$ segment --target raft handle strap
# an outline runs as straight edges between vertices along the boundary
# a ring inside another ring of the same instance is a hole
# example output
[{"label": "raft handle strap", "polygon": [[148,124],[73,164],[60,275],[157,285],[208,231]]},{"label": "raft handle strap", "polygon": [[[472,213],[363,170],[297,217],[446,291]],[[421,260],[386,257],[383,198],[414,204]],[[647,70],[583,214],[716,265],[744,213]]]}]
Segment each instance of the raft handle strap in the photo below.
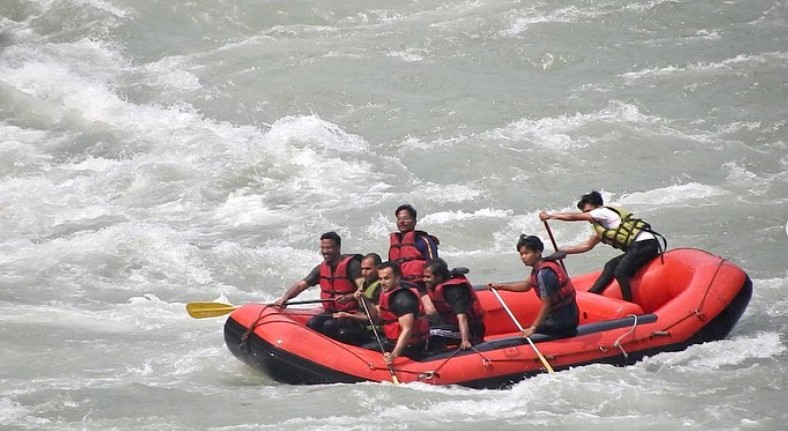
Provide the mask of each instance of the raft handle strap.
[{"label": "raft handle strap", "polygon": [[621,351],[625,360],[629,359],[628,358],[628,354],[620,343],[623,338],[629,335],[633,335],[638,323],[638,316],[634,314],[630,314],[629,316],[634,318],[634,323],[630,330],[624,334],[619,337],[613,344],[613,346],[619,348]]},{"label": "raft handle strap", "polygon": [[422,375],[424,375],[428,376],[427,379],[430,379],[437,375],[439,375],[438,372],[441,368],[445,365],[458,353],[463,349],[459,348],[458,348],[448,356],[436,369],[432,371],[428,371],[419,375],[420,380]]},{"label": "raft handle strap", "polygon": [[482,363],[485,368],[490,366],[492,363],[492,361],[484,355],[478,350],[475,347],[471,346],[471,349],[479,355],[482,359]]},{"label": "raft handle strap", "polygon": [[427,371],[418,375],[419,382],[420,381],[422,381],[431,380],[436,377],[439,377],[439,374],[435,371]]},{"label": "raft handle strap", "polygon": [[[422,373],[418,375],[419,381],[430,380],[436,377],[440,377],[439,370],[451,360],[455,356],[464,349],[458,348],[448,357],[434,370],[427,371]],[[472,350],[482,358],[482,364],[485,368],[490,366],[493,362],[478,350],[475,347],[471,346],[471,350]]]},{"label": "raft handle strap", "polygon": [[261,309],[257,317],[253,323],[249,327],[245,333],[241,336],[239,344],[239,348],[242,349],[246,348],[248,345],[249,338],[254,331],[263,319],[263,314],[265,310],[270,306],[265,303]]}]

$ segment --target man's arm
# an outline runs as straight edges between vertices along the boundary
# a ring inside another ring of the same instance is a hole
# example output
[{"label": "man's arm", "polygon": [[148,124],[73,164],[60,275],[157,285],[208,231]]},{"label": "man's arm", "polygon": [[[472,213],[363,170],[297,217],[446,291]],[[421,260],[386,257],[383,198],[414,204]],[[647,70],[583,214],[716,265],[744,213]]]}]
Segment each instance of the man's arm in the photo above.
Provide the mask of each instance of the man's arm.
[{"label": "man's arm", "polygon": [[289,287],[289,288],[282,297],[274,301],[273,305],[280,307],[285,306],[287,301],[297,296],[309,287],[310,287],[306,280],[300,280]]},{"label": "man's arm", "polygon": [[424,292],[421,296],[420,299],[424,308],[426,316],[430,322],[436,324],[440,322],[440,318],[436,308],[431,298],[428,293]]},{"label": "man's arm", "polygon": [[342,311],[340,312],[336,312],[332,314],[333,318],[342,320],[343,319],[355,320],[359,322],[365,323],[369,323],[369,318],[366,314],[362,313],[350,313]]},{"label": "man's arm", "polygon": [[390,365],[394,360],[401,355],[408,344],[410,340],[415,322],[415,316],[412,312],[398,317],[398,323],[400,326],[400,333],[395,346],[390,353],[384,355],[385,362]]},{"label": "man's arm", "polygon": [[[549,219],[555,219],[565,221],[587,221],[592,223],[597,220],[591,215],[591,212],[561,212],[550,214],[542,210],[539,215],[540,220],[545,221]],[[577,254],[587,252],[596,246],[601,240],[595,233],[584,242],[576,245],[561,247],[555,251],[561,251],[570,254]]]},{"label": "man's arm", "polygon": [[461,339],[460,347],[463,349],[471,349],[469,321],[467,312],[471,305],[472,299],[468,289],[464,286],[453,285],[445,288],[444,293],[446,300],[452,307],[452,312],[456,315]]},{"label": "man's arm", "polygon": [[583,243],[571,246],[560,247],[557,251],[564,252],[567,254],[577,254],[586,252],[590,250],[600,243],[601,241],[600,237],[595,234],[591,236]]},{"label": "man's arm", "polygon": [[534,333],[536,329],[542,322],[552,309],[549,296],[544,295],[541,300],[542,304],[538,313],[535,319],[530,327],[524,329],[522,333],[524,337],[529,337]]},{"label": "man's arm", "polygon": [[544,211],[540,211],[539,217],[541,221],[545,221],[549,219],[554,219],[562,221],[583,221],[594,222],[595,220],[589,212],[559,212],[550,214]]},{"label": "man's arm", "polygon": [[468,349],[472,347],[470,340],[470,330],[467,316],[464,312],[459,314],[457,314],[458,324],[461,339],[460,348],[464,349]]},{"label": "man's arm", "polygon": [[526,280],[521,282],[503,283],[499,283],[491,282],[487,283],[487,287],[491,289],[510,291],[517,292],[526,292],[531,290],[532,286]]},{"label": "man's arm", "polygon": [[306,289],[319,283],[320,271],[320,265],[317,265],[305,278],[291,285],[282,297],[273,302],[273,305],[281,307],[285,306],[287,301],[296,297]]},{"label": "man's arm", "polygon": [[379,306],[370,302],[367,298],[360,294],[354,294],[359,301],[363,301],[367,304],[367,308],[369,311],[369,316],[372,321],[377,324],[383,323],[380,317]]}]

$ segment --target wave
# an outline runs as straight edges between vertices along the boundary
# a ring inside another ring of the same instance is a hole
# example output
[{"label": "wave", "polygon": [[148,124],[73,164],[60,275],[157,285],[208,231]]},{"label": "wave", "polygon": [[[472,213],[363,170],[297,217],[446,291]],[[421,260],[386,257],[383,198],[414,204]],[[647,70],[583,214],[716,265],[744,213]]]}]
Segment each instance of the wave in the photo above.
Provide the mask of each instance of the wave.
[{"label": "wave", "polygon": [[597,123],[614,124],[649,124],[662,123],[664,120],[657,116],[642,114],[637,106],[619,101],[612,101],[606,107],[590,113],[561,114],[555,117],[548,117],[534,120],[530,119],[521,119],[502,128],[492,130],[481,135],[481,138],[487,140],[517,142],[525,141],[536,147],[562,153],[570,150],[584,148],[593,143],[581,134],[582,130]]},{"label": "wave", "polygon": [[682,204],[695,204],[703,201],[711,197],[716,197],[728,194],[728,192],[719,187],[711,186],[693,182],[690,183],[670,186],[651,190],[644,192],[636,192],[624,194],[617,200],[624,205],[642,206],[644,205],[654,207],[669,205],[674,206]]},{"label": "wave", "polygon": [[766,332],[749,336],[739,336],[715,342],[692,346],[681,352],[661,354],[647,360],[644,365],[648,369],[659,369],[670,368],[683,369],[697,373],[712,373],[723,368],[744,366],[754,360],[773,358],[780,356],[788,349],[782,342],[778,333]]},{"label": "wave", "polygon": [[777,61],[783,61],[788,60],[788,53],[784,52],[767,52],[759,54],[740,54],[733,58],[726,59],[718,62],[701,62],[680,66],[676,66],[672,65],[659,68],[648,68],[633,72],[629,72],[619,75],[627,81],[629,85],[633,85],[637,81],[644,79],[652,79],[668,77],[685,73],[706,72],[711,72],[719,70],[734,70],[736,67],[745,68],[752,65],[762,65]]},{"label": "wave", "polygon": [[484,208],[473,212],[457,211],[440,211],[429,214],[421,219],[421,222],[427,225],[432,224],[440,224],[442,225],[469,220],[496,218],[502,218],[510,216],[512,212],[511,210],[502,210],[490,208]]}]

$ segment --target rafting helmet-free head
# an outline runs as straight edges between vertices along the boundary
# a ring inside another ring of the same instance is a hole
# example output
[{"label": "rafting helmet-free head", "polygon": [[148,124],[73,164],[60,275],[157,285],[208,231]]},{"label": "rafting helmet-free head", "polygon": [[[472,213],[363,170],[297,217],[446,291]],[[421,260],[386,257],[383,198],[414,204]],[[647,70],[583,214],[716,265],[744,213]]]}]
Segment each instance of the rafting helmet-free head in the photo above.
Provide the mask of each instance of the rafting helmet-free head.
[{"label": "rafting helmet-free head", "polygon": [[587,204],[591,204],[597,207],[604,205],[603,199],[601,195],[598,191],[594,190],[589,193],[582,195],[580,200],[577,204],[577,208],[583,211]]}]

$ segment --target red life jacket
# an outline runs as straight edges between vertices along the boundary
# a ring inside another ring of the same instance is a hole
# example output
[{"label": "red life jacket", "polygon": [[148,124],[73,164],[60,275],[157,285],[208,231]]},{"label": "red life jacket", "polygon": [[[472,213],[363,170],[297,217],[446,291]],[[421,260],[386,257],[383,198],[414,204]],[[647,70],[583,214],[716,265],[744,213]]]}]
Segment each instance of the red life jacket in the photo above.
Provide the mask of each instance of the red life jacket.
[{"label": "red life jacket", "polygon": [[385,290],[381,293],[379,305],[379,315],[382,322],[383,332],[388,339],[396,342],[401,332],[397,315],[391,309],[389,303],[390,297],[396,292],[403,289],[409,289],[419,302],[419,310],[415,318],[414,326],[408,346],[424,341],[429,337],[429,324],[424,316],[425,314],[424,308],[421,302],[418,290],[414,287],[406,287],[401,285],[398,287],[388,291]]},{"label": "red life jacket", "polygon": [[429,289],[430,297],[443,322],[450,324],[457,325],[458,321],[457,316],[452,309],[452,305],[445,300],[444,289],[448,286],[461,286],[465,288],[469,291],[471,300],[470,308],[466,312],[468,317],[469,323],[481,322],[484,314],[483,309],[476,293],[468,279],[463,275],[452,277],[445,281]]},{"label": "red life jacket", "polygon": [[[353,280],[349,279],[348,269],[348,265],[355,257],[355,255],[345,255],[341,260],[334,271],[327,262],[323,262],[320,267],[320,277],[321,299],[329,299],[338,295],[350,294],[354,292],[357,288]],[[346,303],[340,304],[334,301],[324,303],[324,309],[328,312],[346,311],[350,312],[358,309],[358,305],[357,301],[350,301]]]},{"label": "red life jacket", "polygon": [[535,288],[538,284],[537,275],[540,269],[551,268],[558,276],[560,289],[557,293],[550,297],[551,308],[554,310],[567,306],[575,302],[576,291],[570,279],[558,262],[551,260],[543,260],[539,266],[533,268],[531,274],[529,281],[530,285],[534,287],[535,293],[541,298],[538,288]]},{"label": "red life jacket", "polygon": [[397,232],[391,232],[390,238],[389,260],[396,262],[400,265],[402,279],[409,282],[416,283],[422,283],[425,264],[427,260],[415,244],[419,235],[428,235],[426,232],[413,230],[404,234]]}]

